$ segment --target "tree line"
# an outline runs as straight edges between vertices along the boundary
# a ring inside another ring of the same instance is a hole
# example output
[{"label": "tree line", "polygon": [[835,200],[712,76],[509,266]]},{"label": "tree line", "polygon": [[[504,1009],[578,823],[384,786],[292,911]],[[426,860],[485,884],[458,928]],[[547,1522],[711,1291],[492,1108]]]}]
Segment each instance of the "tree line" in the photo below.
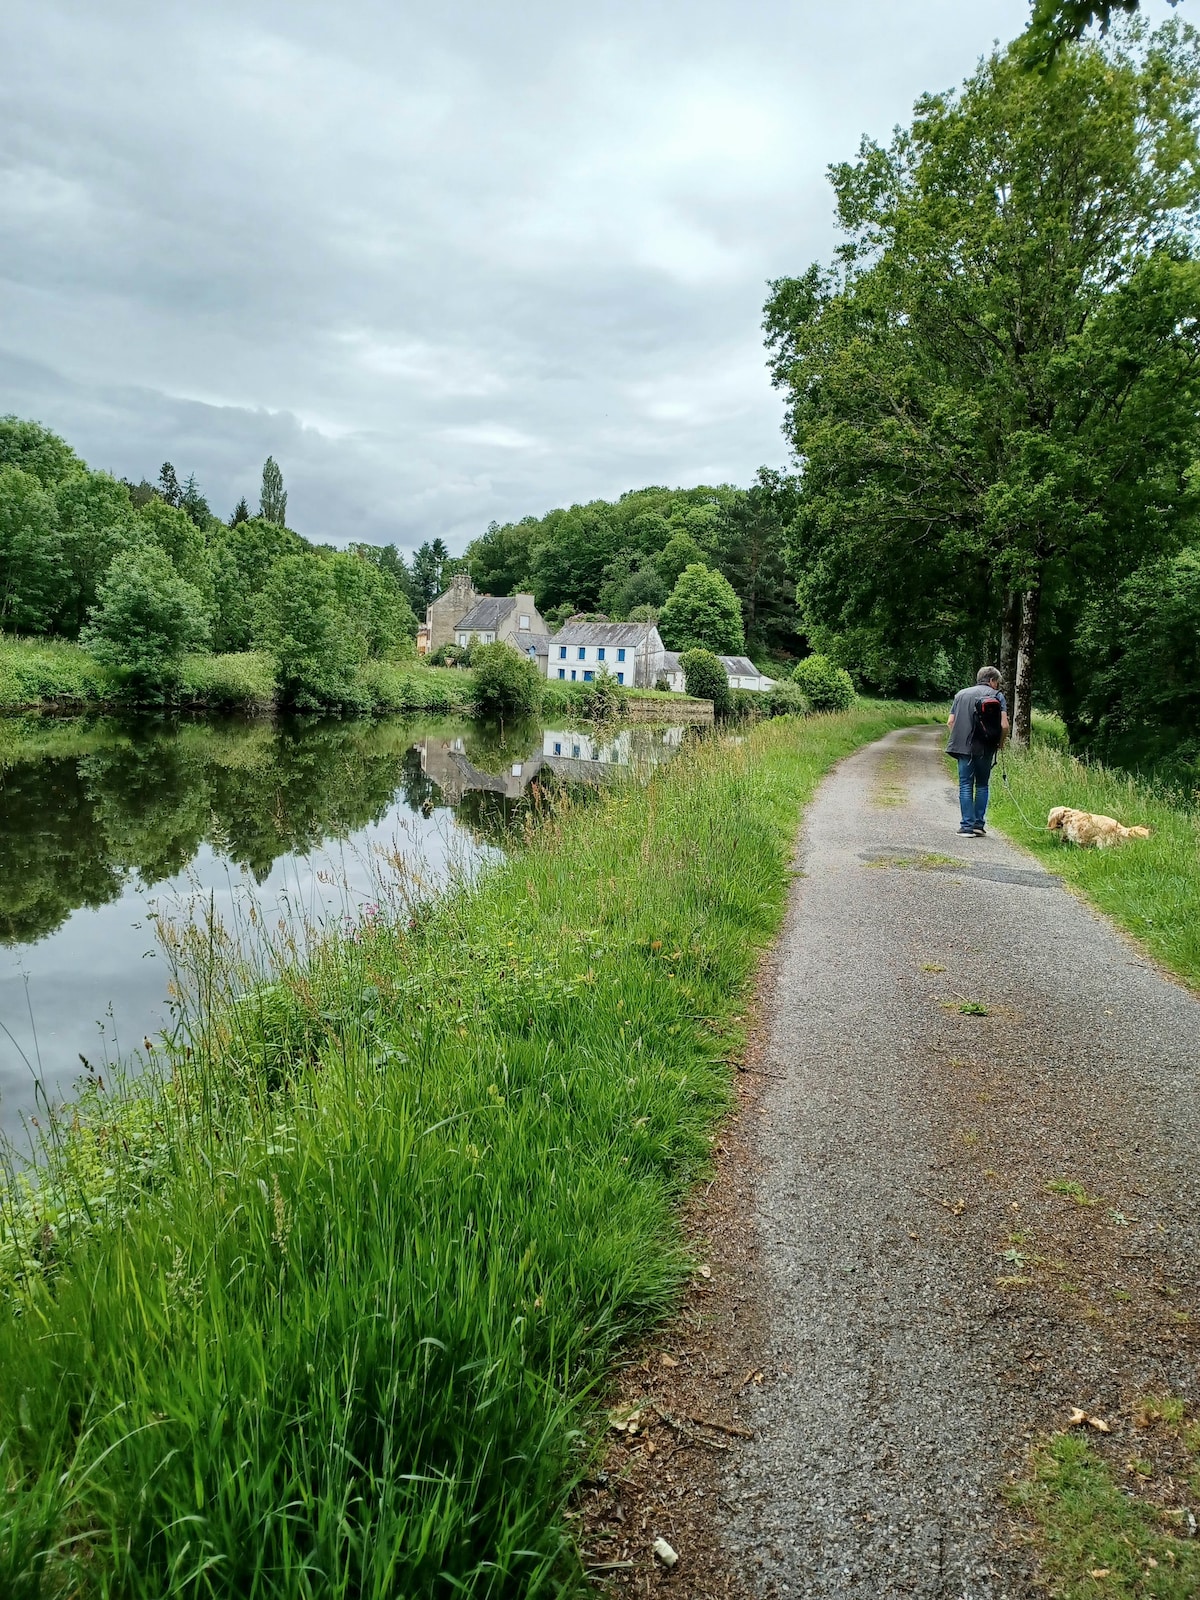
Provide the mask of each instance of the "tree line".
[{"label": "tree line", "polygon": [[0,417],[0,630],[78,640],[124,676],[139,696],[169,695],[186,651],[270,649],[276,661],[280,695],[299,706],[352,702],[355,670],[366,660],[411,647],[417,628],[412,602],[439,583],[449,553],[426,546],[409,569],[393,546],[352,545],[346,552],[311,543],[286,525],[287,495],[279,466],[270,456],[264,466],[259,510],[252,516],[243,497],[227,523],[212,513],[193,475],[180,484],[174,465],[164,462],[156,483],[132,483],[89,468],[65,441],[37,422]]},{"label": "tree line", "polygon": [[[747,490],[727,485],[677,489],[653,487],[627,492],[615,501],[598,500],[501,525],[495,522],[467,548],[466,563],[472,579],[482,591],[497,594],[532,592],[539,610],[553,628],[573,614],[598,615],[614,621],[657,619],[668,648],[685,649],[693,642],[721,651],[749,649],[787,657],[802,652],[793,579],[785,569],[785,532],[796,511],[797,483],[793,477],[764,468]],[[711,626],[696,627],[701,610],[711,614]]]},{"label": "tree line", "polygon": [[1195,248],[1200,192],[1200,49],[1195,31],[1175,20],[1152,32],[1139,20],[1115,25],[1097,41],[1061,43],[1051,72],[1030,71],[1026,40],[991,53],[958,91],[922,96],[910,125],[830,170],[842,238],[834,259],[773,283],[764,321],[775,382],[787,402],[786,430],[800,466],[795,515],[786,526],[784,556],[798,580],[799,624],[813,645],[850,669],[861,684],[885,692],[942,694],[971,679],[980,660],[996,658],[1015,699],[1015,735],[1027,739],[1034,699],[1063,713],[1075,743],[1116,761],[1191,771],[1200,751],[1200,265]]}]

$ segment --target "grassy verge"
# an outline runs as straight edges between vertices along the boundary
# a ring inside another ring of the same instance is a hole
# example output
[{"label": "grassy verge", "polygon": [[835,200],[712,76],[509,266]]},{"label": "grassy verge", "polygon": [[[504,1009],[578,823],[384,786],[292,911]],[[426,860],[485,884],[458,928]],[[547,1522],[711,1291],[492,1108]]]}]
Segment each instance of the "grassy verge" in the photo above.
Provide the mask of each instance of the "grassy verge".
[{"label": "grassy verge", "polygon": [[[1011,783],[1006,786],[998,772],[991,785],[992,817],[999,828],[1040,857],[1048,868],[1063,877],[1148,947],[1159,960],[1194,987],[1200,988],[1200,809],[1119,771],[1081,762],[1049,744],[1036,742],[1028,752],[1006,752],[1003,761]],[[1046,830],[1047,813],[1058,804],[1113,816],[1127,825],[1142,823],[1153,829],[1153,837],[1110,849],[1079,849]]]},{"label": "grassy verge", "polygon": [[762,724],[737,745],[714,739],[659,770],[644,789],[622,785],[545,819],[523,847],[473,885],[426,905],[415,882],[396,912],[323,944],[279,980],[242,993],[201,929],[182,942],[207,987],[192,1049],[153,1098],[119,1100],[76,1128],[56,1127],[43,1198],[9,1189],[0,1319],[0,1593],[22,1600],[64,1595],[298,1597],[562,1595],[582,1590],[582,1566],[561,1513],[587,1458],[591,1395],[616,1345],[661,1315],[687,1270],[676,1219],[677,1200],[705,1164],[712,1128],[724,1108],[757,952],[779,927],[790,849],[802,805],[834,760],[892,727],[923,719],[918,708],[864,704],[843,715]]},{"label": "grassy verge", "polygon": [[1121,1447],[1122,1462],[1076,1433],[1057,1433],[1036,1450],[1030,1476],[1008,1492],[1013,1507],[1033,1522],[1041,1570],[1061,1600],[1188,1600],[1200,1593],[1200,1545],[1195,1538],[1195,1507],[1200,1500],[1200,1426],[1185,1421],[1183,1403],[1172,1399],[1144,1401],[1135,1420],[1139,1434]]}]

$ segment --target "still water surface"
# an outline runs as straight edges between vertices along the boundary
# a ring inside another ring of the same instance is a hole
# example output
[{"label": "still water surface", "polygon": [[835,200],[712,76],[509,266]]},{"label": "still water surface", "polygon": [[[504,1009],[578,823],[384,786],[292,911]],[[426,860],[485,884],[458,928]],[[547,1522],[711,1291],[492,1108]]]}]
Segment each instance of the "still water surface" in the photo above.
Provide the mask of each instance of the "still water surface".
[{"label": "still water surface", "polygon": [[684,729],[631,728],[604,735],[531,725],[501,731],[457,720],[260,722],[30,719],[0,720],[0,1131],[14,1137],[44,1095],[67,1096],[85,1061],[101,1071],[168,1025],[166,962],[157,945],[155,916],[181,919],[212,909],[229,924],[252,898],[272,924],[280,916],[319,925],[354,916],[372,899],[393,855],[433,885],[499,851],[537,789],[599,780],[615,770],[646,770],[678,751],[687,736]]}]

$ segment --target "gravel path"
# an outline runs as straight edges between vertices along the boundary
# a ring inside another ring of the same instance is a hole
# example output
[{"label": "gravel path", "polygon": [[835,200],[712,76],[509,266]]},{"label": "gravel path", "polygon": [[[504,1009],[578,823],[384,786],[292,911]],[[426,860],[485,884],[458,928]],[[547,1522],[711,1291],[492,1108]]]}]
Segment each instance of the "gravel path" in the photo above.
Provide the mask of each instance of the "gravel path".
[{"label": "gravel path", "polygon": [[[1071,1404],[1113,1415],[1150,1387],[1195,1394],[1198,1246],[1200,1127],[1196,1096],[1200,1006],[1052,877],[1001,838],[959,838],[956,799],[941,757],[941,729],[896,733],[845,762],[824,784],[807,815],[797,886],[778,955],[765,1091],[753,1142],[760,1169],[754,1199],[771,1371],[749,1410],[756,1436],[729,1468],[724,1493],[726,1557],[754,1592],[771,1595],[968,1597],[991,1600],[1033,1592],[1029,1553],[1008,1531],[999,1491],[1039,1430],[1064,1425]],[[1084,1204],[1046,1186],[1066,1178],[1083,1186]]]}]

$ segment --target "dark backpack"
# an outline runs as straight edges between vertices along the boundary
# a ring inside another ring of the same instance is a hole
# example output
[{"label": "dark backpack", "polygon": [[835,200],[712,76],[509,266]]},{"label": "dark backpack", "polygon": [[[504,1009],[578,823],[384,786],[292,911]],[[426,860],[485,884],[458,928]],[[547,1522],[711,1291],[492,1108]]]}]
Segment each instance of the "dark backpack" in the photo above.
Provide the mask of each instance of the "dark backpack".
[{"label": "dark backpack", "polygon": [[998,751],[1003,735],[1003,706],[997,691],[989,691],[986,695],[979,697],[974,704],[972,718],[971,742],[972,750],[987,753]]}]

